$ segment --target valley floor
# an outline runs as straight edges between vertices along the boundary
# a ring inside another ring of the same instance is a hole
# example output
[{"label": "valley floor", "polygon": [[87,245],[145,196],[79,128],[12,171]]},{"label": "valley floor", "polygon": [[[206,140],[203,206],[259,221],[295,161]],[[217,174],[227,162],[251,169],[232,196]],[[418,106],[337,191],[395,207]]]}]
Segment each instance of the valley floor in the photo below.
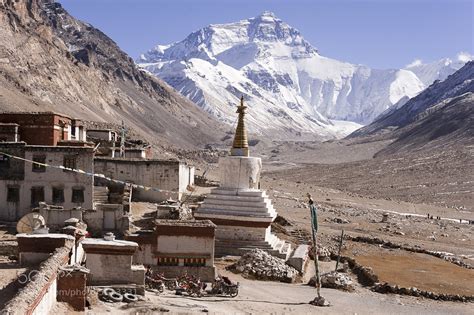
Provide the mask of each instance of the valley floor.
[{"label": "valley floor", "polygon": [[[321,293],[330,303],[330,307],[317,307],[307,304],[317,295],[314,288],[304,284],[289,284],[245,279],[239,276],[228,272],[223,269],[224,264],[218,262],[219,272],[224,275],[228,275],[232,280],[239,281],[241,285],[239,295],[235,298],[208,296],[197,298],[175,295],[169,291],[159,295],[147,292],[145,300],[132,304],[121,303],[117,304],[105,303],[98,300],[89,314],[102,314],[106,313],[121,314],[152,314],[168,311],[172,314],[194,314],[206,312],[213,314],[340,314],[412,314],[416,315],[427,314],[470,314],[472,305],[468,304],[448,302],[439,302],[431,300],[395,295],[385,295],[372,292],[357,285],[356,291],[351,293],[343,292],[331,289],[322,289]],[[323,263],[323,270],[334,266],[330,263]]]}]

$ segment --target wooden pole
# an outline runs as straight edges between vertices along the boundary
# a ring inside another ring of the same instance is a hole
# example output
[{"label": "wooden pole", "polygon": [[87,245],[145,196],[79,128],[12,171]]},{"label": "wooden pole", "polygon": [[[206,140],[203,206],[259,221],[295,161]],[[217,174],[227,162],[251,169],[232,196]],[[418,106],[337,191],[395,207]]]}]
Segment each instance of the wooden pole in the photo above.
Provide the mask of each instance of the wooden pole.
[{"label": "wooden pole", "polygon": [[335,271],[339,270],[338,269],[338,266],[340,261],[340,257],[341,251],[343,240],[344,234],[344,230],[342,230],[339,244],[338,253],[336,264]]},{"label": "wooden pole", "polygon": [[312,235],[313,243],[314,261],[315,265],[316,281],[317,297],[314,298],[314,300],[310,301],[310,304],[317,306],[329,306],[329,303],[321,295],[320,291],[321,287],[321,283],[319,267],[319,260],[317,246],[317,236],[318,226],[317,209],[315,206],[310,194],[308,192],[308,203],[311,215],[311,219]]},{"label": "wooden pole", "polygon": [[320,291],[321,286],[321,282],[319,268],[319,262],[317,246],[317,242],[316,233],[313,227],[312,231],[313,241],[314,260],[315,266],[316,280],[316,284],[317,294],[318,298],[321,298]]}]

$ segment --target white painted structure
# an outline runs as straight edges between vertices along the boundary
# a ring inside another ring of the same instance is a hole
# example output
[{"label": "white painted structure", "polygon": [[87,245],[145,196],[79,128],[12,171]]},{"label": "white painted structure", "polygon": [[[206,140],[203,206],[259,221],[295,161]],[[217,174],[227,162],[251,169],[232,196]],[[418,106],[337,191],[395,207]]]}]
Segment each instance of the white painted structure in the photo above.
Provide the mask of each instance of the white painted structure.
[{"label": "white painted structure", "polygon": [[138,243],[129,241],[109,239],[95,239],[87,238],[81,242],[83,248],[86,254],[86,268],[90,270],[88,281],[91,285],[133,284],[140,286],[144,285],[145,268],[141,265],[132,265],[132,256],[138,248]]},{"label": "white painted structure", "polygon": [[194,216],[198,219],[208,219],[217,225],[216,232],[216,255],[238,255],[247,250],[254,248],[260,248],[266,250],[273,255],[287,259],[292,247],[272,234],[270,226],[277,214],[266,192],[259,189],[260,185],[260,175],[262,167],[261,159],[256,157],[238,156],[230,156],[219,159],[220,187],[213,189]]},{"label": "white painted structure", "polygon": [[[50,167],[38,167],[30,162],[16,159],[0,154],[0,220],[9,221],[14,221],[28,213],[42,201],[48,204],[61,206],[65,209],[72,209],[76,207],[81,207],[85,209],[92,209],[93,191],[93,177],[83,174]],[[87,147],[59,146],[45,146],[27,145],[23,142],[17,143],[0,143],[0,150],[15,156],[56,166],[67,166],[93,173],[93,148]]]},{"label": "white painted structure", "polygon": [[156,270],[163,273],[168,277],[174,277],[179,276],[185,273],[199,277],[203,281],[214,281],[216,274],[216,269],[214,265],[215,239],[215,224],[207,220],[155,220],[155,229],[152,231],[139,231],[135,234],[126,235],[127,240],[132,240],[139,244],[139,248],[135,253],[133,259],[135,263],[152,266]]},{"label": "white painted structure", "polygon": [[[124,157],[127,158],[140,158],[144,159],[147,157],[147,153],[146,148],[124,148]],[[115,148],[110,151],[111,153],[111,157],[114,158],[120,158],[120,148]]]},{"label": "white painted structure", "polygon": [[96,140],[113,141],[117,141],[117,133],[114,131],[110,129],[87,129],[86,133],[88,138],[90,138]]},{"label": "white painted structure", "polygon": [[[114,158],[96,157],[94,160],[94,168],[96,172],[111,178],[132,183],[157,188],[164,191],[158,191],[135,188],[133,190],[133,199],[138,201],[159,202],[169,199],[180,200],[183,195],[186,191],[188,186],[194,186],[194,168],[181,161],[133,158]],[[111,185],[107,181],[105,185]]]}]

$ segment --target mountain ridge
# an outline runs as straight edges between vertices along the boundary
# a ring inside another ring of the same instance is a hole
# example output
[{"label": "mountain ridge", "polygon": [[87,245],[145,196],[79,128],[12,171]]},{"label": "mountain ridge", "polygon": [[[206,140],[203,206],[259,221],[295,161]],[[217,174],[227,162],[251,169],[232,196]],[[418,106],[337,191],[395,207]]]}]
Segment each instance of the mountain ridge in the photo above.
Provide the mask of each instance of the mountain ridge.
[{"label": "mountain ridge", "polygon": [[125,124],[136,130],[145,138],[152,142],[181,147],[196,148],[218,140],[223,133],[220,124],[199,109],[162,81],[137,68],[132,59],[125,53],[106,35],[89,24],[79,21],[67,13],[60,4],[52,0],[34,0],[26,2],[0,1],[0,31],[3,35],[0,39],[0,95],[0,111],[30,111],[53,110],[83,119],[119,123],[124,120]]},{"label": "mountain ridge", "polygon": [[[337,126],[330,120],[343,120],[366,124],[405,96],[413,97],[427,87],[412,70],[402,69],[379,70],[336,60],[320,55],[317,49],[304,39],[300,32],[279,19],[272,12],[264,12],[261,16],[226,24],[212,24],[192,33],[182,40],[169,45],[158,45],[135,60],[141,67],[161,78],[219,120],[230,123],[227,118],[230,114],[227,104],[236,102],[241,93],[246,96],[257,117],[249,124],[251,130],[261,134],[274,134],[274,130],[279,130],[284,138],[304,133],[322,138],[333,138],[337,132]],[[428,67],[429,75],[424,75],[424,80],[435,77],[439,70]],[[458,64],[454,63],[452,67],[446,68],[447,73],[454,72]],[[427,70],[418,65],[416,69],[420,73]]]}]

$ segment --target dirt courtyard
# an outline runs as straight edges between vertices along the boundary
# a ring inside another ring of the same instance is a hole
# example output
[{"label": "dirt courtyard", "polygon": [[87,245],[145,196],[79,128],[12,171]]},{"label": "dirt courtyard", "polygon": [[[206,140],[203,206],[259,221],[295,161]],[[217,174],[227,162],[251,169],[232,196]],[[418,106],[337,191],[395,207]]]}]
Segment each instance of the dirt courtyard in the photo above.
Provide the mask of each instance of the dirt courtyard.
[{"label": "dirt courtyard", "polygon": [[[217,262],[219,273],[229,276],[232,280],[240,283],[239,295],[235,298],[208,296],[197,298],[175,295],[170,290],[160,295],[148,291],[144,300],[131,304],[119,303],[113,304],[99,301],[88,314],[160,314],[166,311],[170,314],[196,314],[205,312],[211,314],[352,314],[411,314],[415,315],[460,314],[472,314],[470,304],[443,302],[398,295],[386,295],[372,292],[357,285],[355,292],[351,293],[330,289],[322,289],[322,294],[332,305],[328,307],[318,308],[307,303],[314,298],[316,294],[315,288],[302,284],[292,284],[244,279],[240,276],[224,270],[225,263]],[[333,263],[323,263],[322,269],[327,269],[330,264],[332,269]]]},{"label": "dirt courtyard", "polygon": [[385,282],[407,288],[412,287],[431,292],[455,295],[474,295],[474,288],[473,284],[474,274],[474,270],[461,267],[436,257],[425,254],[409,252],[401,249],[384,249],[377,246],[352,242],[348,241],[347,247],[341,254],[352,257],[361,265],[371,267],[378,276],[380,282]]}]

